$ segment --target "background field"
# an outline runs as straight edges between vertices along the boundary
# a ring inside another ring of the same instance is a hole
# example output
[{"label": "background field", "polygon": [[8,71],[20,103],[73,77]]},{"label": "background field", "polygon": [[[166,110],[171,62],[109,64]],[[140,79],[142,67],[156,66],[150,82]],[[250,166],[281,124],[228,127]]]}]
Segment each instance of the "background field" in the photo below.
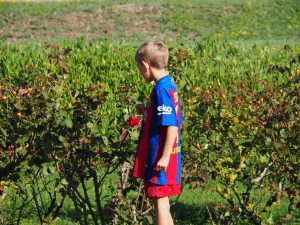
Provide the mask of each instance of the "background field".
[{"label": "background field", "polygon": [[215,36],[245,43],[263,43],[282,44],[288,41],[290,44],[299,42],[300,18],[300,2],[296,0],[260,0],[227,0],[223,1],[217,0],[206,1],[192,0],[187,2],[182,0],[134,1],[99,0],[99,1],[57,1],[34,3],[19,2],[13,3],[1,3],[0,12],[0,37],[11,43],[34,41],[56,40],[74,38],[82,35],[90,39],[106,38],[110,40],[125,41],[131,43],[138,42],[151,37],[163,39],[167,41],[175,41],[183,44],[192,43],[200,38]]},{"label": "background field", "polygon": [[[136,113],[131,106],[141,101],[145,101],[152,87],[145,84],[139,76],[132,56],[139,43],[148,38],[158,38],[164,40],[172,50],[177,49],[188,49],[192,59],[188,64],[182,64],[180,76],[185,78],[177,80],[184,100],[192,97],[186,84],[208,89],[219,81],[226,94],[232,95],[226,88],[229,84],[246,80],[253,80],[252,89],[258,91],[263,88],[256,83],[256,79],[265,79],[279,86],[290,79],[290,73],[267,73],[270,65],[277,64],[283,67],[288,66],[290,58],[299,53],[300,41],[300,1],[296,0],[202,0],[184,0],[136,1],[98,0],[100,1],[71,1],[30,3],[22,2],[8,3],[10,2],[0,2],[0,79],[11,78],[7,85],[15,89],[24,81],[34,83],[34,74],[52,72],[57,78],[66,82],[70,88],[79,89],[98,83],[107,84],[108,97],[102,108],[108,121],[106,127],[110,126],[109,122],[114,121],[116,126],[102,135],[114,132],[118,135],[118,111],[128,111],[130,115]],[[201,188],[192,190],[185,188],[177,203],[172,207],[176,224],[211,224],[207,207],[223,200],[212,190],[213,182],[208,182]],[[42,47],[44,42],[60,44],[73,50],[66,58],[68,65],[66,77],[60,77],[59,72],[47,59],[49,52]],[[57,224],[76,224],[71,201],[67,201],[64,206],[62,215]],[[38,223],[33,203],[26,208],[21,225]],[[13,218],[15,215],[13,211],[18,205],[10,205],[16,200],[11,189],[10,201],[0,205],[0,209],[4,211]],[[281,206],[273,209],[275,219],[286,213],[286,202]],[[107,183],[107,194],[112,195],[115,190],[113,185],[115,181],[113,176]],[[290,224],[299,224],[299,210],[297,210],[295,217]],[[32,64],[39,70],[33,71],[23,69]],[[283,49],[285,45],[292,46],[290,53]],[[241,220],[239,224],[248,224]],[[116,110],[115,102],[119,103]],[[186,116],[189,110],[184,110]],[[125,96],[128,101],[123,101]]]}]

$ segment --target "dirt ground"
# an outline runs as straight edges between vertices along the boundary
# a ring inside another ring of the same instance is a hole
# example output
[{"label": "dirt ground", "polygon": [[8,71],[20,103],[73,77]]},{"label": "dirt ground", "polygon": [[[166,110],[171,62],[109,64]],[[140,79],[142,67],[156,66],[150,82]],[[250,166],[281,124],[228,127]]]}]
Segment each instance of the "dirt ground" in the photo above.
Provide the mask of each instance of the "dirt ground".
[{"label": "dirt ground", "polygon": [[83,36],[87,39],[91,39],[99,37],[103,37],[112,38],[117,36],[121,38],[125,37],[129,37],[133,38],[138,37],[153,37],[153,34],[157,34],[160,30],[158,21],[163,11],[163,7],[156,5],[151,6],[142,4],[136,4],[130,3],[128,4],[119,4],[107,7],[99,7],[94,12],[84,11],[73,11],[65,13],[61,13],[47,18],[36,16],[28,18],[17,19],[5,24],[0,30],[0,36],[4,36],[8,43],[18,43],[29,40],[46,40],[73,38]]}]

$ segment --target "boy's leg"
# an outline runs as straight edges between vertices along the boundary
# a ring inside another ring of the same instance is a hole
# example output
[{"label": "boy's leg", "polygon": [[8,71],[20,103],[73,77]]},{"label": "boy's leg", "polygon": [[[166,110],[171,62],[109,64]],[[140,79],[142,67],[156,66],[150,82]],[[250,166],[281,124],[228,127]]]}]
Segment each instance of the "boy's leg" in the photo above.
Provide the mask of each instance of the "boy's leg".
[{"label": "boy's leg", "polygon": [[159,225],[172,225],[174,224],[170,212],[169,198],[167,197],[163,197],[161,198],[155,198],[153,199],[154,203],[154,207],[156,214],[156,224]]},{"label": "boy's leg", "polygon": [[170,214],[169,225],[174,225],[173,218],[172,220],[171,212]]}]

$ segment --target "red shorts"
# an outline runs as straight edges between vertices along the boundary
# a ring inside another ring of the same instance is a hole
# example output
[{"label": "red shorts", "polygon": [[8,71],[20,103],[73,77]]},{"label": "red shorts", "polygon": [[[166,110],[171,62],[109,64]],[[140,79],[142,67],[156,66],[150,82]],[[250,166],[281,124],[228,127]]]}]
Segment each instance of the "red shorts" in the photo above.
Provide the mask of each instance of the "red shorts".
[{"label": "red shorts", "polygon": [[164,185],[159,185],[151,183],[145,180],[144,181],[144,187],[145,193],[147,198],[156,197],[163,197],[175,195],[179,195],[181,192],[181,186],[180,184]]}]

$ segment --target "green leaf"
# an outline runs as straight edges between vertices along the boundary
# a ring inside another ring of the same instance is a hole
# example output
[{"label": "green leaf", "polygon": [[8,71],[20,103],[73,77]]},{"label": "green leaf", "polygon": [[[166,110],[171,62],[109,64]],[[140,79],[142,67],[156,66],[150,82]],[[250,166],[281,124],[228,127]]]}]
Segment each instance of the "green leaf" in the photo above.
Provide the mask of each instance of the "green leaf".
[{"label": "green leaf", "polygon": [[203,150],[207,150],[209,145],[206,143],[204,144],[203,145]]},{"label": "green leaf", "polygon": [[228,131],[227,133],[230,138],[233,138],[234,136],[232,132]]},{"label": "green leaf", "polygon": [[56,86],[54,89],[57,94],[62,94],[63,92],[63,87],[61,86]]},{"label": "green leaf", "polygon": [[0,127],[0,130],[4,136],[7,136],[7,134],[6,130]]},{"label": "green leaf", "polygon": [[230,212],[226,211],[224,215],[226,217],[230,216]]},{"label": "green leaf", "polygon": [[54,166],[50,166],[48,169],[48,171],[51,171],[49,172],[53,174],[57,171],[56,170]]},{"label": "green leaf", "polygon": [[151,216],[147,215],[148,216],[145,216],[147,220],[148,223],[150,224],[154,224],[153,219]]},{"label": "green leaf", "polygon": [[23,107],[22,106],[18,104],[14,104],[14,107],[19,110],[23,110]]},{"label": "green leaf", "polygon": [[74,98],[79,97],[77,96],[81,93],[77,90],[76,89],[74,96]]},{"label": "green leaf", "polygon": [[269,162],[269,158],[268,157],[264,155],[260,155],[260,161],[263,163],[268,163]]},{"label": "green leaf", "polygon": [[71,128],[73,127],[73,123],[71,119],[68,117],[67,117],[64,122],[65,122],[66,127]]},{"label": "green leaf", "polygon": [[29,136],[24,135],[24,137],[23,135],[21,139],[23,143],[27,142],[30,138]]},{"label": "green leaf", "polygon": [[64,142],[65,142],[65,138],[64,137],[60,135],[59,137],[59,141]]},{"label": "green leaf", "polygon": [[272,212],[269,217],[266,219],[266,223],[269,225],[275,224],[274,223]]},{"label": "green leaf", "polygon": [[224,118],[228,115],[227,114],[226,110],[223,109],[220,114],[221,117]]},{"label": "green leaf", "polygon": [[132,140],[138,140],[139,136],[139,132],[135,130],[131,132],[131,136]]},{"label": "green leaf", "polygon": [[48,168],[43,167],[43,174],[45,175],[49,175],[48,170]]},{"label": "green leaf", "polygon": [[180,87],[178,88],[183,88],[186,84],[186,80],[180,80],[178,86]]},{"label": "green leaf", "polygon": [[285,129],[281,129],[280,132],[281,137],[286,137],[286,130]]},{"label": "green leaf", "polygon": [[93,128],[94,124],[90,122],[88,122],[87,125],[88,128],[91,129]]},{"label": "green leaf", "polygon": [[227,157],[223,159],[226,160],[224,161],[231,163],[233,163],[233,159],[229,157]]},{"label": "green leaf", "polygon": [[272,141],[270,137],[266,137],[265,142],[266,145],[270,145],[271,141]]},{"label": "green leaf", "polygon": [[216,156],[215,152],[210,152],[208,156],[209,160],[211,161],[215,161],[216,160]]},{"label": "green leaf", "polygon": [[47,91],[43,90],[42,93],[45,99],[49,98],[47,97],[49,96]]},{"label": "green leaf", "polygon": [[65,185],[68,185],[68,181],[64,178],[65,179],[62,179],[61,183]]},{"label": "green leaf", "polygon": [[240,141],[238,139],[234,139],[233,141],[236,146],[239,146],[240,145]]},{"label": "green leaf", "polygon": [[236,117],[235,118],[234,116],[233,121],[236,125],[239,121],[240,120]]},{"label": "green leaf", "polygon": [[107,137],[103,136],[102,135],[102,140],[104,144],[104,145],[108,145],[108,141]]}]

